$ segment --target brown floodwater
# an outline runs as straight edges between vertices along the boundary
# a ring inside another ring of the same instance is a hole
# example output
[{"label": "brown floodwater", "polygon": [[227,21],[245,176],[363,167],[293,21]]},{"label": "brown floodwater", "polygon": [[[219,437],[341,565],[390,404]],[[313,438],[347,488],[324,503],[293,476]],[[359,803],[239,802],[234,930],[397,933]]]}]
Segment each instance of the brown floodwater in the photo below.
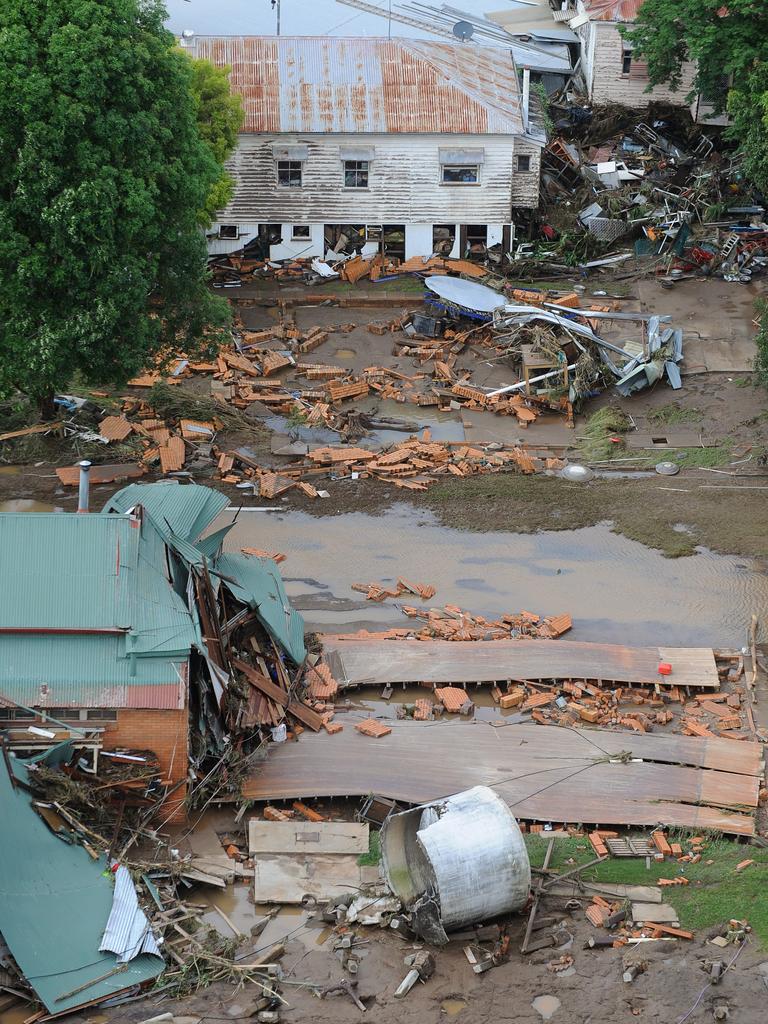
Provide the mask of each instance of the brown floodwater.
[{"label": "brown floodwater", "polygon": [[[438,592],[429,603],[406,598],[401,603],[440,606],[451,603],[489,618],[524,609],[542,614],[571,613],[574,623],[569,639],[635,644],[730,647],[742,645],[751,613],[762,615],[768,607],[768,574],[764,561],[719,555],[703,548],[688,558],[672,559],[611,531],[609,523],[572,531],[516,534],[514,507],[509,508],[509,531],[470,533],[442,525],[432,513],[398,503],[381,516],[357,512],[320,518],[300,511],[241,512],[225,544],[231,550],[250,545],[287,554],[281,569],[289,596],[311,629],[330,632],[409,625],[392,598],[381,604],[366,601],[350,588],[353,582],[394,582],[398,575],[436,586]],[[216,527],[233,520],[230,511],[217,520]]]},{"label": "brown floodwater", "polygon": [[250,940],[250,945],[264,951],[279,942],[297,941],[306,949],[314,949],[324,945],[333,932],[321,922],[312,919],[310,913],[298,905],[282,905],[255,904],[252,897],[250,881],[239,881],[222,890],[204,886],[197,886],[186,896],[187,902],[211,908],[202,913],[202,920],[227,938],[233,938],[233,932],[213,906],[218,906],[227,916],[241,933],[249,938],[251,928],[271,911],[278,910],[258,937]]},{"label": "brown floodwater", "polygon": [[0,513],[25,512],[47,512],[62,511],[53,505],[31,499],[11,499],[13,500],[0,501]]}]

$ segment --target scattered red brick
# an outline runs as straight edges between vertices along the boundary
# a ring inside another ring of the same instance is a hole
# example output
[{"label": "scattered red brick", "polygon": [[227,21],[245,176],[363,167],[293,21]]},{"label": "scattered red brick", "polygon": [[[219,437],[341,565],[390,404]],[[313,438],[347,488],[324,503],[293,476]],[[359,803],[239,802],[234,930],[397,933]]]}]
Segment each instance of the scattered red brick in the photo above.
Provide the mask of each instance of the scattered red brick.
[{"label": "scattered red brick", "polygon": [[368,718],[356,724],[355,730],[364,735],[375,738],[380,738],[391,733],[392,729],[373,718]]}]

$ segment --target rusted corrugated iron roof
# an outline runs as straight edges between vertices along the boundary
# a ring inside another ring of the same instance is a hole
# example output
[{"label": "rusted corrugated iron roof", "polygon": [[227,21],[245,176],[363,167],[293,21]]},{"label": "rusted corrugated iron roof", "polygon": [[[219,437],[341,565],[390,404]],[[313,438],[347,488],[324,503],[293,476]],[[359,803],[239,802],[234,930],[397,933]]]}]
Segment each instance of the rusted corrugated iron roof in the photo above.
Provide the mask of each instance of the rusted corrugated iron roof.
[{"label": "rusted corrugated iron roof", "polygon": [[231,68],[231,87],[243,97],[245,120],[243,131],[263,133],[397,133],[523,134],[523,126],[518,79],[509,50],[464,44],[403,39],[304,37],[228,37],[198,36],[190,53]]},{"label": "rusted corrugated iron roof", "polygon": [[635,21],[643,4],[644,0],[583,0],[585,11],[592,21],[620,22],[629,23]]}]

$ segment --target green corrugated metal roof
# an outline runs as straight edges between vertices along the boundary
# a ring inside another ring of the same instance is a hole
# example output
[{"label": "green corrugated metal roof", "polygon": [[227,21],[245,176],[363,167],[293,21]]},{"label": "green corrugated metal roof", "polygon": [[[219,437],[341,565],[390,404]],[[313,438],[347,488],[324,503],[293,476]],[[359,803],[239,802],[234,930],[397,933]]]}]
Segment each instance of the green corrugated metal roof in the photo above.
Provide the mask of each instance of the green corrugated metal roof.
[{"label": "green corrugated metal roof", "polygon": [[[186,685],[185,667],[191,647],[200,643],[199,626],[181,596],[176,593],[165,574],[166,563],[164,542],[151,520],[100,513],[85,515],[66,513],[0,513],[0,629],[19,631],[1,634],[0,693],[25,704],[48,706],[178,708]],[[60,635],[53,630],[104,631]]]},{"label": "green corrugated metal roof", "polygon": [[[55,836],[31,806],[29,793],[12,785],[5,765],[0,763],[0,898],[0,931],[22,973],[50,1013],[58,1014],[97,999],[103,999],[130,986],[156,978],[164,968],[163,960],[145,953],[130,961],[126,969],[91,985],[118,966],[115,954],[99,952],[99,947],[112,905],[113,888],[104,856],[94,862],[80,845],[69,845]],[[58,998],[83,986],[88,986],[68,998]]]},{"label": "green corrugated metal roof", "polygon": [[[221,581],[238,600],[257,610],[260,619],[271,635],[297,664],[302,663],[306,655],[304,640],[304,619],[292,607],[285,591],[283,581],[275,562],[269,559],[233,553],[222,553],[215,563],[214,571],[222,577]],[[223,577],[229,577],[237,582],[231,582]]]},{"label": "green corrugated metal roof", "polygon": [[4,513],[0,518],[0,626],[10,627],[115,629],[130,626],[131,587],[138,557],[139,537],[138,523],[126,518],[98,514],[85,516],[68,513]]},{"label": "green corrugated metal roof", "polygon": [[142,505],[154,520],[159,529],[164,527],[183,541],[194,543],[208,526],[229,504],[228,498],[214,489],[194,484],[183,485],[162,483],[147,484],[131,484],[116,493],[104,508],[104,512],[127,512],[138,504]]}]

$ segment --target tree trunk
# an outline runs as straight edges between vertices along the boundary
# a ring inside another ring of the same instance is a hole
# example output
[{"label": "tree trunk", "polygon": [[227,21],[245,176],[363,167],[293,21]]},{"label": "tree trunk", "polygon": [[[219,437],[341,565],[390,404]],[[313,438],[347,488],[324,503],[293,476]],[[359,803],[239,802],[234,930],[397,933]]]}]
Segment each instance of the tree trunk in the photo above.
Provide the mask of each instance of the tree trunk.
[{"label": "tree trunk", "polygon": [[55,418],[56,410],[54,403],[54,391],[51,389],[37,396],[38,407],[41,421],[46,422]]}]

